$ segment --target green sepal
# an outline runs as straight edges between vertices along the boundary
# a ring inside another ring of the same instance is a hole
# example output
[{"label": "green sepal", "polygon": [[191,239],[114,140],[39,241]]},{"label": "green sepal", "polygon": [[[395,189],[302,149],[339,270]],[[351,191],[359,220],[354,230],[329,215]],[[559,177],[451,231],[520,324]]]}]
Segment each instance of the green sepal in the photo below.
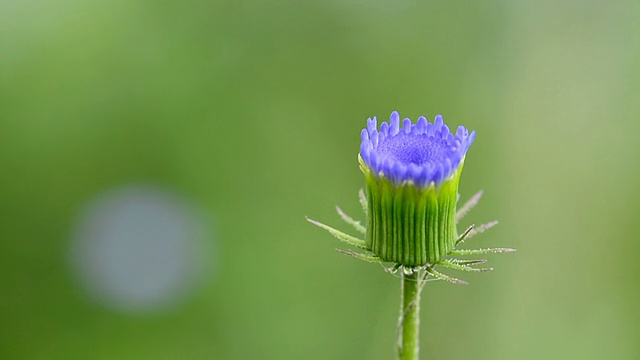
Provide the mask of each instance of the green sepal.
[{"label": "green sepal", "polygon": [[398,185],[393,183],[382,174],[373,174],[360,158],[360,167],[365,176],[367,206],[369,213],[367,217],[366,242],[372,252],[387,262],[399,263],[405,267],[415,267],[427,264],[434,264],[446,257],[454,247],[457,239],[456,220],[456,204],[458,196],[458,187],[464,161],[459,165],[454,174],[437,187],[432,183],[423,188],[419,188],[409,181]]},{"label": "green sepal", "polygon": [[344,255],[350,256],[362,260],[366,262],[375,263],[379,263],[384,262],[380,258],[372,254],[360,253],[352,250],[348,250],[336,249],[336,251]]},{"label": "green sepal", "polygon": [[[419,197],[412,203],[397,198],[397,192],[384,177],[380,176],[379,181],[387,181],[383,189],[388,198],[375,200],[368,194],[372,193],[368,187],[366,193],[361,189],[359,193],[359,199],[367,219],[367,227],[362,226],[360,222],[353,219],[338,207],[336,207],[338,213],[344,221],[366,236],[367,240],[357,238],[314,220],[305,218],[311,223],[327,231],[343,243],[366,251],[360,252],[349,250],[336,249],[339,253],[359,259],[366,262],[377,263],[391,262],[392,266],[386,268],[386,272],[395,273],[400,269],[409,275],[415,272],[422,272],[419,282],[421,289],[426,282],[428,276],[456,284],[467,284],[466,281],[435,271],[434,266],[441,266],[451,269],[472,272],[490,271],[494,268],[475,268],[471,266],[487,263],[486,259],[463,259],[447,258],[452,255],[470,255],[512,252],[516,249],[504,248],[495,248],[471,250],[456,250],[455,248],[466,240],[496,225],[497,221],[490,222],[476,227],[472,225],[465,230],[460,236],[454,237],[453,246],[444,256],[440,256],[439,252],[435,251],[440,242],[429,248],[430,242],[420,249],[428,249],[427,256],[441,257],[437,261],[414,265],[383,258],[374,252],[368,241],[370,224],[369,209],[374,205],[391,204],[396,209],[402,209],[406,211],[397,211],[391,219],[406,227],[400,231],[387,231],[387,235],[397,237],[409,234],[410,237],[404,236],[401,242],[383,242],[394,249],[416,247],[420,248],[420,244],[412,244],[416,230],[416,224],[423,223],[430,226],[436,226],[440,224],[434,216],[426,211],[422,214],[416,211],[426,206],[440,205],[438,195],[443,194],[441,188],[429,187],[425,189],[416,189],[409,183],[403,185],[400,194],[410,194],[411,196],[430,191],[431,198],[427,196]],[[452,216],[443,220],[458,220],[476,205],[483,192],[479,192],[470,199],[459,211],[455,212],[455,206],[459,196],[455,193],[455,201],[447,214]],[[414,214],[413,221],[403,221],[402,213],[407,214]],[[361,168],[367,176],[366,169],[361,161]],[[459,182],[460,169],[455,175]],[[434,233],[433,228],[428,228],[430,233]],[[445,211],[446,207],[442,207],[441,211]]]},{"label": "green sepal", "polygon": [[331,227],[309,218],[306,218],[309,222],[327,231],[332,235],[341,241],[351,246],[363,249],[368,250],[368,248],[364,240],[351,236]]},{"label": "green sepal", "polygon": [[477,193],[469,200],[457,211],[456,216],[456,222],[460,221],[465,215],[477,205],[483,193],[483,191],[482,190]]},{"label": "green sepal", "polygon": [[470,266],[461,264],[456,262],[449,259],[442,261],[436,264],[438,265],[452,269],[470,272],[482,272],[491,271],[494,269],[492,268],[474,268]]},{"label": "green sepal", "polygon": [[474,228],[474,225],[471,225],[463,234],[459,236],[454,245],[455,246],[456,246],[463,242],[468,236]]},{"label": "green sepal", "polygon": [[476,235],[481,233],[493,227],[498,224],[498,221],[493,221],[473,228],[461,242],[465,240],[469,239]]},{"label": "green sepal", "polygon": [[360,189],[358,193],[359,197],[359,201],[362,207],[364,214],[365,212],[365,217],[368,217],[368,202],[366,196],[366,195],[363,189]]},{"label": "green sepal", "polygon": [[336,209],[338,213],[343,220],[344,221],[355,228],[354,229],[364,235],[366,233],[366,229],[360,222],[355,220],[344,212],[340,207],[336,206]]},{"label": "green sepal", "polygon": [[494,253],[505,253],[514,252],[517,250],[510,248],[489,248],[487,249],[464,250],[454,250],[449,253],[452,255],[478,255]]},{"label": "green sepal", "polygon": [[466,285],[469,283],[465,281],[457,278],[446,275],[435,270],[431,267],[427,267],[426,270],[428,274],[433,276],[441,280],[444,280],[448,282],[461,285]]},{"label": "green sepal", "polygon": [[445,260],[448,261],[456,263],[456,264],[465,266],[478,265],[486,263],[488,261],[485,259],[469,259],[471,260],[465,259],[449,259]]}]

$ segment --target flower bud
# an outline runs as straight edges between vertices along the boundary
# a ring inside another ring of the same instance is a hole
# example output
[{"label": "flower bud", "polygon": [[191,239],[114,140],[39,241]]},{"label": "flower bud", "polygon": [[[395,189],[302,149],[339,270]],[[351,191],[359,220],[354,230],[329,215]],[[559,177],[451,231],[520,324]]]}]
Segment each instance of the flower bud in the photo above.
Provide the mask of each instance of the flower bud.
[{"label": "flower bud", "polygon": [[453,250],[458,236],[456,228],[456,209],[459,181],[466,154],[476,135],[460,125],[453,135],[439,114],[432,124],[421,116],[415,124],[409,119],[404,119],[401,129],[399,113],[392,112],[389,123],[383,122],[378,130],[376,117],[367,121],[367,128],[362,130],[359,162],[366,181],[366,195],[368,211],[365,240],[368,248],[384,261],[392,262],[408,267],[420,266],[439,262]]}]

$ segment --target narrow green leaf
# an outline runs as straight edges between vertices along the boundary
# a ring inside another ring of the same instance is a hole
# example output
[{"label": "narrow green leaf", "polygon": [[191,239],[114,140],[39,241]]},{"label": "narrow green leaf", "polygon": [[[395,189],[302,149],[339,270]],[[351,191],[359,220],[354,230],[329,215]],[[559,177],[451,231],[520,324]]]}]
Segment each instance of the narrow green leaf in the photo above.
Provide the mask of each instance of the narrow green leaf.
[{"label": "narrow green leaf", "polygon": [[463,271],[472,272],[482,272],[491,271],[494,269],[492,268],[474,268],[469,266],[463,265],[449,261],[450,260],[445,260],[437,263],[437,265],[438,265],[452,269]]},{"label": "narrow green leaf", "polygon": [[336,249],[336,251],[342,254],[353,257],[366,262],[375,263],[379,263],[383,262],[383,260],[376,256],[372,254],[359,253],[352,250],[348,250]]},{"label": "narrow green leaf", "polygon": [[339,240],[349,245],[363,249],[367,250],[367,247],[365,241],[349,235],[342,232],[319,222],[311,219],[310,218],[306,218],[309,222],[327,231]]},{"label": "narrow green leaf", "polygon": [[495,253],[504,253],[513,252],[517,251],[515,249],[507,248],[490,248],[486,249],[466,250],[455,250],[451,251],[451,255],[477,255]]},{"label": "narrow green leaf", "polygon": [[466,266],[483,264],[487,262],[487,260],[485,259],[476,259],[472,260],[460,259],[449,259],[447,260],[456,264]]},{"label": "narrow green leaf", "polygon": [[469,283],[465,281],[457,278],[446,275],[439,272],[430,267],[426,269],[429,274],[439,279],[456,284],[466,285]]},{"label": "narrow green leaf", "polygon": [[365,212],[365,216],[368,216],[368,202],[365,193],[363,189],[360,189],[359,192],[359,201],[362,207],[364,212]]},{"label": "narrow green leaf", "polygon": [[336,206],[336,209],[341,218],[347,223],[352,226],[359,232],[363,234],[363,235],[366,234],[366,230],[364,226],[358,221],[355,220],[344,212],[340,207]]},{"label": "narrow green leaf", "polygon": [[469,233],[465,238],[465,240],[469,239],[476,235],[481,233],[493,227],[498,224],[498,221],[493,221],[488,223],[480,225],[481,226],[476,227],[471,231]]},{"label": "narrow green leaf", "polygon": [[480,199],[483,193],[483,191],[479,191],[458,210],[456,214],[456,222],[458,222],[472,209],[476,206]]},{"label": "narrow green leaf", "polygon": [[465,239],[474,228],[474,225],[471,225],[463,234],[459,236],[459,237],[456,241],[454,246],[456,246],[463,242],[464,242]]}]

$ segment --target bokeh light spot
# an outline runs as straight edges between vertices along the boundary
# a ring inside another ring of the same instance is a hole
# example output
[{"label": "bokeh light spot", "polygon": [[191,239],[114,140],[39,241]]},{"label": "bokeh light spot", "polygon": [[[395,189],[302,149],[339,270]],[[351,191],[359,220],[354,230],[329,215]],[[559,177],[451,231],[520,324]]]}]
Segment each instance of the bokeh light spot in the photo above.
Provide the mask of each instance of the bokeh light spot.
[{"label": "bokeh light spot", "polygon": [[115,189],[90,199],[76,220],[71,243],[71,263],[77,278],[82,286],[92,298],[109,307],[126,312],[147,312],[165,309],[184,301],[195,289],[209,269],[213,258],[201,214],[194,205],[166,189],[149,185],[132,185]]}]

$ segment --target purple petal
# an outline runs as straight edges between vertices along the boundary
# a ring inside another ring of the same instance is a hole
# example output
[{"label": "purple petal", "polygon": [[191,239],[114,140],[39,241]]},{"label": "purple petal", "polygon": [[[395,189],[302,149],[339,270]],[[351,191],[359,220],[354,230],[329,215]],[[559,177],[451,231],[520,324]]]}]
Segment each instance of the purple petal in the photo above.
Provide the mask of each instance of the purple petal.
[{"label": "purple petal", "polygon": [[362,142],[367,141],[369,141],[369,134],[367,130],[368,129],[362,129],[361,134],[361,140]]},{"label": "purple petal", "polygon": [[369,118],[367,121],[367,128],[369,132],[372,132],[377,130],[377,118],[374,116],[373,118]]},{"label": "purple petal", "polygon": [[409,118],[405,118],[403,121],[403,129],[405,134],[409,134],[411,131],[412,122]]},{"label": "purple petal", "polygon": [[390,121],[390,133],[393,137],[394,136],[399,133],[399,114],[396,110],[391,114]]}]

